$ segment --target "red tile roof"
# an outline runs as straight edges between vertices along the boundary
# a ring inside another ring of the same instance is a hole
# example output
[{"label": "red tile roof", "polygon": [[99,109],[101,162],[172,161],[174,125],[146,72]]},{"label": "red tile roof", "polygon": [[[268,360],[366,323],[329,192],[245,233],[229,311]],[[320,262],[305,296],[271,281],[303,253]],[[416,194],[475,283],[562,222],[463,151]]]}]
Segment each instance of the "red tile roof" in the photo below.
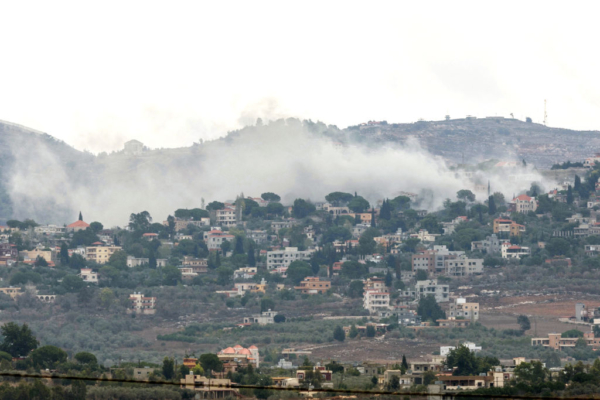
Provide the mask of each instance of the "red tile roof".
[{"label": "red tile roof", "polygon": [[79,220],[67,226],[67,228],[85,228],[90,227],[90,225],[83,221]]},{"label": "red tile roof", "polygon": [[531,201],[532,199],[532,198],[528,196],[523,194],[516,197],[513,201],[517,200],[524,201]]}]

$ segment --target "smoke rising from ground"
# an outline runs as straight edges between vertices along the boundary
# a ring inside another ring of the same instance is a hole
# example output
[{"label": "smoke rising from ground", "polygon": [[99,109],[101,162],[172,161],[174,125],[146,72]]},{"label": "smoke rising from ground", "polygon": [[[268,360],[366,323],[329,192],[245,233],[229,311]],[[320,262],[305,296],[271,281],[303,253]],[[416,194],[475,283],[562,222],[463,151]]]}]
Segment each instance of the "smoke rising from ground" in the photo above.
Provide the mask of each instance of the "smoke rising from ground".
[{"label": "smoke rising from ground", "polygon": [[239,194],[256,197],[267,191],[279,193],[284,204],[290,204],[298,197],[322,202],[326,194],[335,191],[357,192],[373,204],[385,197],[396,197],[401,190],[424,195],[421,207],[433,210],[441,207],[446,198],[455,199],[457,190],[470,189],[476,193],[479,201],[487,197],[486,190],[475,191],[474,181],[486,185],[490,179],[493,191],[501,191],[507,199],[529,188],[532,181],[542,182],[541,176],[530,169],[523,169],[520,177],[501,172],[493,174],[480,172],[471,177],[451,170],[442,159],[431,155],[414,141],[402,146],[383,145],[379,147],[347,142],[342,144],[337,140],[344,140],[343,133],[336,128],[289,119],[276,121],[261,127],[248,127],[230,134],[225,138],[186,148],[148,151],[138,157],[120,153],[67,162],[45,145],[39,143],[34,146],[12,146],[16,164],[9,185],[15,218],[35,218],[39,223],[72,223],[81,209],[87,222],[100,221],[106,226],[126,225],[131,212],[149,211],[155,220],[161,222],[177,208],[200,207],[202,197],[207,202],[233,200]]}]

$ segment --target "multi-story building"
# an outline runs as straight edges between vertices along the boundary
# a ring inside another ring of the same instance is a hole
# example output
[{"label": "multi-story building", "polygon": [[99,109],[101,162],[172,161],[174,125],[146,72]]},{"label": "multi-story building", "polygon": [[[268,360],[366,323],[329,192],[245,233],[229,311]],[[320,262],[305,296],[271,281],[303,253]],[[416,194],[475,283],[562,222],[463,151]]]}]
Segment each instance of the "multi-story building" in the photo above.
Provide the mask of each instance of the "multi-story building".
[{"label": "multi-story building", "polygon": [[236,237],[226,233],[220,230],[212,230],[204,233],[204,240],[209,250],[216,250],[220,249],[223,242],[226,241],[231,241]]},{"label": "multi-story building", "polygon": [[321,294],[327,292],[331,287],[331,282],[322,280],[318,277],[308,277],[301,281],[299,286],[293,288],[297,290],[300,290],[302,294]]},{"label": "multi-story building", "polygon": [[273,232],[278,233],[280,229],[287,229],[299,223],[298,221],[292,218],[289,219],[281,221],[272,221],[270,222],[270,226],[273,231]]},{"label": "multi-story building", "polygon": [[[149,264],[149,258],[137,258],[132,256],[128,256],[127,259],[127,266],[130,268]],[[156,259],[156,266],[158,267],[162,267],[166,266],[167,262],[167,259]]]},{"label": "multi-story building", "polygon": [[508,259],[509,258],[515,258],[519,259],[523,256],[527,256],[530,255],[530,247],[524,247],[516,245],[513,245],[509,242],[503,242],[501,249],[502,258]]},{"label": "multi-story building", "polygon": [[141,292],[137,292],[130,295],[130,299],[131,305],[127,312],[130,313],[143,314],[148,315],[155,314],[156,310],[156,297],[145,297]]},{"label": "multi-story building", "polygon": [[243,268],[239,268],[239,269],[234,271],[234,279],[250,279],[256,275],[257,271],[257,267],[244,267]]},{"label": "multi-story building", "polygon": [[238,219],[238,214],[235,205],[227,205],[222,209],[215,211],[215,221],[217,225],[222,226],[229,227],[233,227],[237,225],[240,221]]},{"label": "multi-story building", "polygon": [[390,310],[390,295],[384,282],[382,279],[372,278],[368,278],[364,284],[363,307],[372,314],[375,314],[381,311],[385,313]]},{"label": "multi-story building", "polygon": [[98,283],[98,274],[97,272],[93,272],[93,270],[88,268],[82,268],[79,275],[84,282],[89,283]]},{"label": "multi-story building", "polygon": [[268,311],[265,311],[260,314],[253,315],[250,317],[244,317],[244,323],[257,324],[261,325],[274,324],[274,318],[278,313],[269,309]]},{"label": "multi-story building", "polygon": [[526,231],[525,226],[518,224],[512,220],[499,218],[498,219],[494,219],[493,224],[493,233],[497,234],[500,233],[506,233],[512,236],[519,236]]},{"label": "multi-story building", "polygon": [[87,261],[92,261],[98,264],[104,264],[109,261],[111,255],[118,251],[122,249],[120,246],[112,246],[96,245],[94,246],[86,247],[85,253]]},{"label": "multi-story building", "polygon": [[308,261],[315,250],[307,250],[301,251],[296,247],[287,247],[283,250],[276,250],[267,252],[267,268],[271,270],[282,267],[287,267],[294,261],[301,260]]},{"label": "multi-story building", "polygon": [[491,234],[493,235],[487,236],[485,240],[471,242],[471,251],[480,251],[484,253],[490,254],[495,253],[501,253],[501,241],[496,234]]},{"label": "multi-story building", "polygon": [[182,267],[190,268],[194,273],[199,274],[203,274],[208,272],[208,260],[204,258],[196,258],[188,256],[184,256],[182,263]]},{"label": "multi-story building", "polygon": [[34,227],[34,232],[40,234],[49,234],[47,235],[61,234],[66,232],[66,228],[55,225],[39,225],[41,226]]},{"label": "multi-story building", "polygon": [[468,319],[472,321],[477,321],[479,318],[479,303],[473,303],[467,302],[465,298],[457,298],[454,303],[450,303],[449,307],[448,318],[461,318]]},{"label": "multi-story building", "polygon": [[5,265],[8,263],[17,261],[18,257],[18,250],[16,245],[8,243],[0,243],[0,264]]},{"label": "multi-story building", "polygon": [[483,273],[483,259],[467,258],[464,254],[459,256],[453,256],[456,258],[449,258],[444,261],[445,269],[445,274],[448,276],[468,276]]},{"label": "multi-story building", "polygon": [[24,261],[35,261],[39,257],[44,259],[48,263],[56,263],[56,253],[50,249],[46,250],[35,249],[33,250],[24,250],[18,253],[22,257]]},{"label": "multi-story building", "polygon": [[449,285],[439,284],[436,279],[431,279],[433,280],[417,281],[415,288],[415,294],[416,300],[420,300],[421,297],[429,295],[433,295],[437,303],[445,302],[449,302]]},{"label": "multi-story building", "polygon": [[426,250],[412,256],[412,272],[414,273],[420,270],[426,270],[431,275],[446,273],[446,266],[445,261],[448,259],[454,259],[465,254],[464,251],[449,251],[445,245],[435,245],[433,250]]},{"label": "multi-story building", "polygon": [[530,197],[526,195],[520,195],[513,199],[510,206],[514,206],[514,211],[521,213],[527,213],[531,211],[535,212],[537,208],[537,202],[535,198]]},{"label": "multi-story building", "polygon": [[[179,218],[175,218],[175,224],[174,228],[176,232],[179,232],[186,229],[190,224],[197,227],[201,227],[210,226],[210,217],[204,217],[199,220],[183,219]],[[163,221],[163,225],[168,227],[169,223],[167,220]]]},{"label": "multi-story building", "polygon": [[[579,337],[569,338],[563,338],[561,333],[549,333],[547,338],[532,338],[531,341],[532,346],[541,346],[554,349],[555,350],[562,350],[566,348],[574,348],[577,342],[580,338]],[[595,349],[600,348],[600,338],[595,338],[594,333],[592,332],[585,332],[582,339],[586,341],[587,345]]]},{"label": "multi-story building", "polygon": [[268,240],[268,235],[266,230],[251,230],[247,232],[247,236],[248,238],[253,240],[255,243],[260,244],[266,243]]}]

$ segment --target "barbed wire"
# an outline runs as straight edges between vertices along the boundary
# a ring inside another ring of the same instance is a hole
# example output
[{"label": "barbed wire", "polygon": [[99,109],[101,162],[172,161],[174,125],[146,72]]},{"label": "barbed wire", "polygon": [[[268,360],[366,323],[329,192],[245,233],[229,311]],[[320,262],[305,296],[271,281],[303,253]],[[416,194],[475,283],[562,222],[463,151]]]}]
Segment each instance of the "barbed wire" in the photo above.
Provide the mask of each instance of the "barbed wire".
[{"label": "barbed wire", "polygon": [[[213,383],[210,378],[207,382],[193,382],[193,383],[166,381],[154,381],[101,377],[86,377],[54,374],[48,375],[26,373],[4,372],[0,372],[0,377],[8,377],[20,379],[37,379],[68,380],[134,384],[145,385],[153,385],[174,386],[184,389],[192,385],[196,388],[217,389],[253,389],[277,391],[323,393],[357,394],[374,395],[412,396],[460,397],[467,398],[490,398],[524,400],[532,400],[536,399],[551,400],[565,400],[567,397],[558,397],[523,395],[485,394],[460,392],[456,393],[443,392],[437,393],[424,392],[372,390],[348,389],[318,388],[287,387],[273,386],[261,386],[253,385]],[[598,400],[598,397],[577,397],[578,400]]]}]

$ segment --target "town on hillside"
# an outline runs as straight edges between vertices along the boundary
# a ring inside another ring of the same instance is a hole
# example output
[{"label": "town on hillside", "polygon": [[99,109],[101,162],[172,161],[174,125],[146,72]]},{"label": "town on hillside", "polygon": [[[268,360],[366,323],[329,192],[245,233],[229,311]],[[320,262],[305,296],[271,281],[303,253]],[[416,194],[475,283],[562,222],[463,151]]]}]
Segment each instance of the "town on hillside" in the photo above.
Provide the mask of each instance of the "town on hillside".
[{"label": "town on hillside", "polygon": [[[297,389],[305,396],[317,396],[320,390],[355,390],[391,393],[455,394],[466,391],[510,395],[541,393],[584,394],[586,385],[600,385],[600,157],[596,156],[574,166],[573,178],[545,188],[541,182],[518,188],[510,198],[494,189],[494,182],[460,190],[438,210],[423,209],[419,193],[401,192],[394,197],[369,201],[358,192],[332,192],[317,201],[300,198],[284,205],[279,194],[268,192],[200,202],[197,208],[180,208],[157,220],[145,210],[134,210],[121,226],[108,227],[93,218],[94,210],[82,210],[64,225],[42,225],[31,219],[5,221],[0,228],[0,276],[1,370],[90,377],[88,384],[37,389],[51,391],[67,390],[74,396],[108,393],[115,379],[152,383],[168,381],[176,385],[160,388],[166,398],[280,397],[282,392]],[[524,168],[525,161],[496,166],[504,171]],[[139,143],[130,142],[131,151],[143,151]],[[0,385],[0,394],[14,389]],[[571,169],[570,163],[555,168]]]}]

